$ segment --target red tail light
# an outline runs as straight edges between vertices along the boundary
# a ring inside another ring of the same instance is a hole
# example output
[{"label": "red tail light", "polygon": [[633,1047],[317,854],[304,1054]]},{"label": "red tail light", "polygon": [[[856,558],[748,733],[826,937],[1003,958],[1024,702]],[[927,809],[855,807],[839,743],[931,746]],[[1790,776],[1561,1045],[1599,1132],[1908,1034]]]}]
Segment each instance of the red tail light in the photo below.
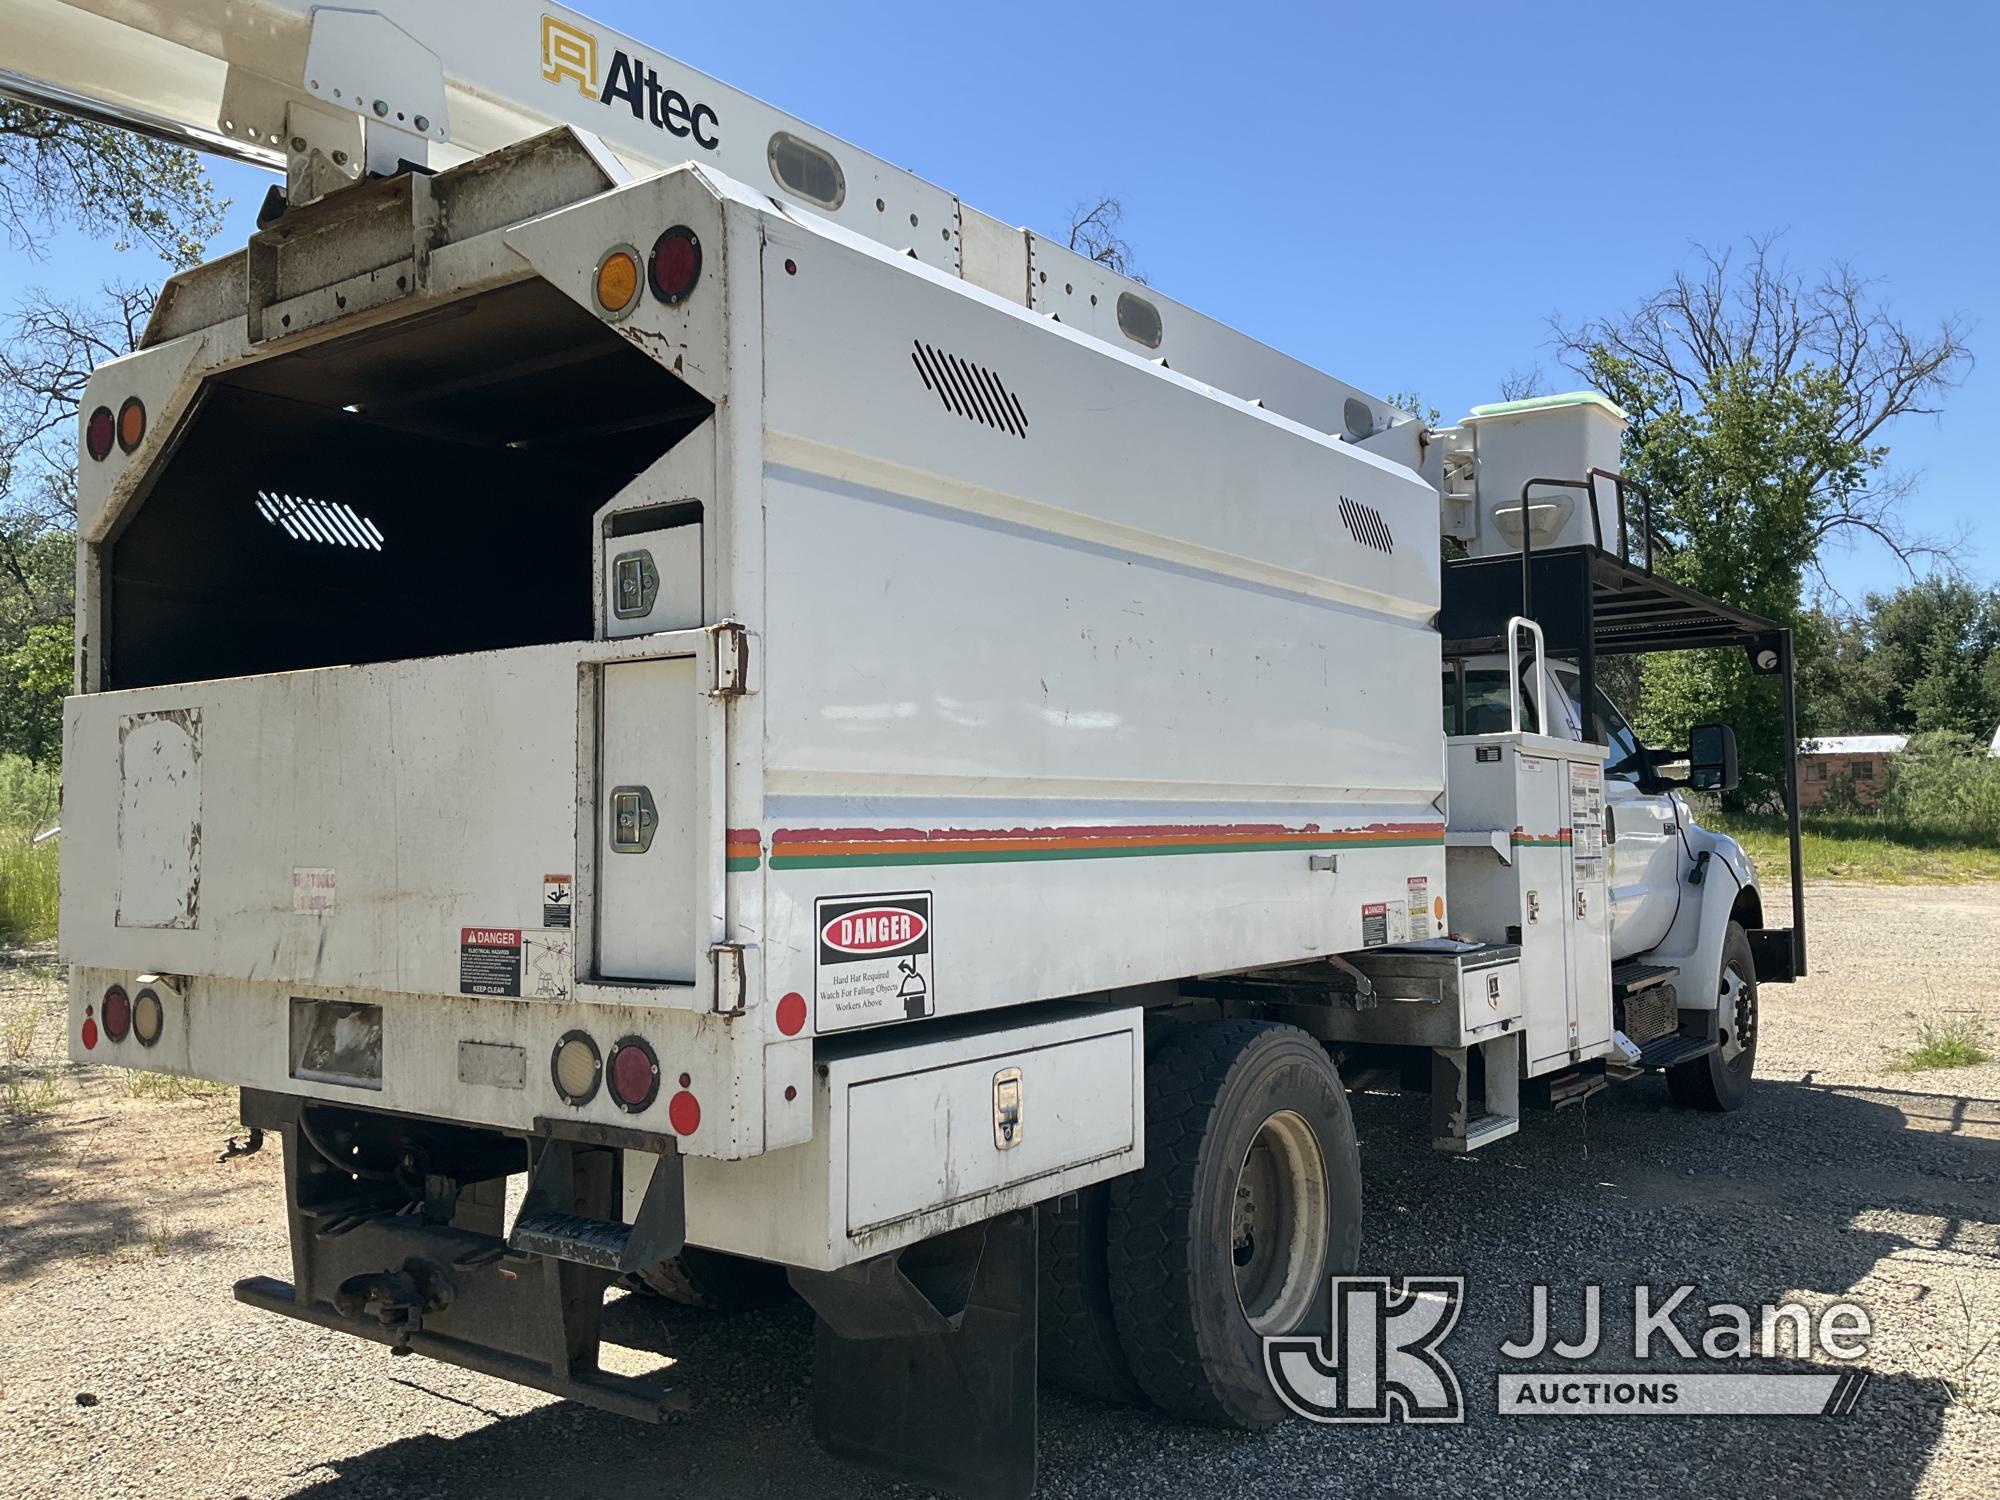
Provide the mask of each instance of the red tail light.
[{"label": "red tail light", "polygon": [[85,443],[88,454],[94,461],[102,461],[108,457],[116,441],[117,425],[109,406],[99,406],[89,417],[85,431]]},{"label": "red tail light", "polygon": [[607,1071],[609,1088],[614,1101],[628,1113],[638,1113],[650,1106],[657,1097],[660,1083],[660,1071],[656,1055],[643,1039],[633,1036],[621,1039],[613,1048]]},{"label": "red tail light", "polygon": [[101,1017],[103,1033],[113,1042],[122,1042],[130,1031],[132,1017],[131,1003],[122,986],[114,985],[106,990],[102,1000]]},{"label": "red tail light", "polygon": [[692,292],[699,280],[702,268],[702,250],[695,232],[686,226],[676,226],[666,231],[655,243],[649,261],[649,282],[654,295],[669,305],[676,305]]}]

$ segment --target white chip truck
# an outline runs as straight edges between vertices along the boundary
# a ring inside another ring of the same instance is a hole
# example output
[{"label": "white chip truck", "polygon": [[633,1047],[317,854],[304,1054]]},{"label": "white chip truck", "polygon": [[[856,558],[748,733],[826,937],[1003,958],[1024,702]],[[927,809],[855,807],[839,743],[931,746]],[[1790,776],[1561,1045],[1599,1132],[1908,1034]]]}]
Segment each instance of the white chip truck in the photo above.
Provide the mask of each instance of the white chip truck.
[{"label": "white chip truck", "polygon": [[1705,725],[1672,754],[1645,747],[1597,684],[1600,660],[1641,651],[1730,647],[1791,687],[1790,636],[1656,573],[1647,497],[1617,472],[1623,414],[1592,395],[1492,406],[1440,430],[558,5],[402,0],[0,0],[0,90],[264,165],[281,175],[245,248],[168,281],[138,350],[97,370],[80,413],[76,692],[65,708],[62,916],[73,1059],[236,1085],[245,1125],[282,1143],[293,1268],[237,1285],[243,1303],[648,1420],[675,1398],[673,1376],[628,1377],[599,1363],[599,1310],[621,1284],[724,1308],[795,1292],[817,1313],[814,1427],[829,1449],[896,1475],[979,1496],[1031,1490],[1039,1377],[1193,1420],[1259,1429],[1280,1420],[1262,1340],[1327,1327],[1330,1281],[1361,1257],[1363,1182],[1347,1091],[1426,1090],[1438,1150],[1488,1149],[1548,1109],[1653,1071],[1696,1110],[1745,1103],[1760,987],[1804,970],[1803,910],[1776,921],[1739,846],[1697,824],[1679,790],[1735,785],[1734,735]]}]

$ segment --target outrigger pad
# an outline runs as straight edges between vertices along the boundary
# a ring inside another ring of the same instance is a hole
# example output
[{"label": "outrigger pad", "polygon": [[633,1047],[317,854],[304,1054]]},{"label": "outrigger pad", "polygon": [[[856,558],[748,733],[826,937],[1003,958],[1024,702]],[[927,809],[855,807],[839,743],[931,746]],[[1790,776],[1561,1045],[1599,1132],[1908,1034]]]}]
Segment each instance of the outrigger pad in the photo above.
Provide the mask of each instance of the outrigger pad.
[{"label": "outrigger pad", "polygon": [[[990,1220],[966,1240],[966,1253],[975,1259],[971,1285],[954,1329],[947,1314],[927,1331],[856,1339],[839,1336],[823,1315],[817,1319],[814,1380],[814,1436],[828,1452],[871,1469],[977,1500],[1020,1500],[1035,1488],[1037,1448],[1037,1239],[1033,1209]],[[816,1288],[797,1286],[810,1302]]]}]

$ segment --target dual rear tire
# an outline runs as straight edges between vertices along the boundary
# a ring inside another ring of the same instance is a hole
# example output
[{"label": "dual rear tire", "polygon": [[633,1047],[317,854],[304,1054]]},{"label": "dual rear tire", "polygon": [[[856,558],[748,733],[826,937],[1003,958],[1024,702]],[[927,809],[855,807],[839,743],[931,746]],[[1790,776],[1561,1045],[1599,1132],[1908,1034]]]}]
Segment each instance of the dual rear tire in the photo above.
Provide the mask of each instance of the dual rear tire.
[{"label": "dual rear tire", "polygon": [[1042,1372],[1051,1382],[1099,1399],[1150,1403],[1181,1419],[1260,1431],[1286,1415],[1264,1372],[1263,1339],[1327,1328],[1330,1277],[1354,1270],[1361,1240],[1359,1153],[1344,1089],[1321,1044],[1297,1028],[1253,1020],[1191,1025],[1171,1033],[1152,1052],[1146,1073],[1146,1167],[1042,1210]]}]

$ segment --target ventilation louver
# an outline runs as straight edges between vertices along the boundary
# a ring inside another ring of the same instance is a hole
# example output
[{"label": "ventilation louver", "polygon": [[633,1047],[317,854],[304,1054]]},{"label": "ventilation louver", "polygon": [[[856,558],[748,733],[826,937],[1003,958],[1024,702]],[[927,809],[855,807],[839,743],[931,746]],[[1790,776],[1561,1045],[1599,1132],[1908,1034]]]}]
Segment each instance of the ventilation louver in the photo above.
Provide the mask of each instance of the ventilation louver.
[{"label": "ventilation louver", "polygon": [[1386,554],[1393,553],[1393,537],[1387,522],[1376,507],[1341,496],[1339,504],[1341,517],[1350,534],[1360,543]]},{"label": "ventilation louver", "polygon": [[384,535],[374,523],[344,503],[323,501],[271,492],[258,491],[257,510],[264,518],[296,540],[316,542],[378,552],[383,549]]},{"label": "ventilation louver", "polygon": [[1025,438],[1028,420],[1021,404],[996,373],[916,340],[912,359],[926,387],[936,394],[947,409],[967,419]]}]

